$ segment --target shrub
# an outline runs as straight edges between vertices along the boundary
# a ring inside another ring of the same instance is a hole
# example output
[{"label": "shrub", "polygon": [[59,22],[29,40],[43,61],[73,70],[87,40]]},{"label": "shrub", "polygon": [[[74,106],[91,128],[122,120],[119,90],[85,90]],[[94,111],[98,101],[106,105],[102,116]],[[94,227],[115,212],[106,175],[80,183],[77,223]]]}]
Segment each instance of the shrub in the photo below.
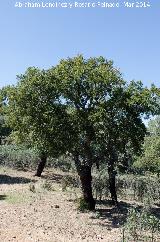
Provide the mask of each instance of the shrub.
[{"label": "shrub", "polygon": [[48,159],[47,166],[50,167],[57,168],[65,172],[71,171],[75,171],[75,167],[73,161],[70,157],[66,155],[67,156],[62,156],[58,158],[54,158],[50,157]]},{"label": "shrub", "polygon": [[109,180],[108,175],[106,175],[103,171],[98,174],[97,174],[94,176],[93,177],[92,185],[93,191],[94,196],[101,201],[104,197],[105,198],[109,196]]},{"label": "shrub", "polygon": [[37,166],[37,162],[39,158],[37,153],[33,150],[31,149],[27,149],[27,148],[23,146],[9,145],[1,145],[0,148],[0,165],[7,166],[13,168],[25,170],[26,169],[34,168]]},{"label": "shrub", "polygon": [[61,183],[62,187],[62,191],[64,191],[68,188],[66,187],[80,187],[80,181],[78,176],[75,176],[67,175],[63,177]]},{"label": "shrub", "polygon": [[[147,174],[144,176],[129,174],[126,174],[122,175],[118,175],[116,178],[116,185],[117,193],[119,198],[130,198],[138,201],[143,202],[147,199],[149,203],[159,203],[160,201],[160,179],[153,175]],[[98,175],[94,175],[93,178],[93,183],[92,185],[95,198],[100,200],[105,199],[110,195],[109,190],[109,181],[108,174],[103,171],[100,171]]]},{"label": "shrub", "polygon": [[[37,152],[33,149],[29,149],[22,145],[16,145],[10,144],[12,145],[0,145],[0,165],[5,166],[7,166],[13,168],[25,170],[26,169],[36,169],[37,165],[39,161],[39,156]],[[67,156],[62,156],[58,158],[55,158],[49,157],[47,161],[47,165],[45,166],[49,167],[58,168],[63,171],[72,171],[75,169],[73,163],[73,161]]]},{"label": "shrub", "polygon": [[89,210],[89,206],[87,202],[86,204],[86,200],[85,202],[84,198],[80,197],[82,198],[78,198],[77,203],[78,201],[78,210],[82,212],[84,212],[88,210]]},{"label": "shrub", "polygon": [[128,216],[125,224],[124,225],[123,236],[123,240],[130,241],[158,241],[158,235],[160,231],[160,222],[158,218],[150,213],[148,210],[144,209],[141,211],[139,211],[135,208],[133,208],[129,210]]}]

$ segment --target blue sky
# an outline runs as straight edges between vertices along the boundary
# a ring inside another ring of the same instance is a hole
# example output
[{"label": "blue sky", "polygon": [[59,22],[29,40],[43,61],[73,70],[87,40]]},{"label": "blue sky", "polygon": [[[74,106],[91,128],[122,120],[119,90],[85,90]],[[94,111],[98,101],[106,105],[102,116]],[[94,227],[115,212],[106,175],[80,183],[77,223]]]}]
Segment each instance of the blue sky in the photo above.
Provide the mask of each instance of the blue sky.
[{"label": "blue sky", "polygon": [[[148,87],[152,82],[160,87],[160,0],[150,0],[151,8],[125,8],[123,5],[124,0],[111,0],[105,2],[119,2],[121,7],[117,8],[71,8],[61,8],[57,9],[53,8],[14,8],[15,0],[0,0],[0,87],[8,84],[12,84],[16,83],[16,75],[24,73],[27,67],[31,66],[35,66],[46,69],[58,63],[60,59],[74,56],[78,54],[83,54],[86,58],[92,56],[103,56],[114,61],[116,67],[119,67],[126,80],[142,80]],[[22,0],[21,3],[30,2],[42,2],[39,0],[27,1]],[[55,2],[55,1],[44,0],[43,2]],[[66,0],[66,2],[75,2],[70,0]],[[78,2],[90,2],[88,1],[77,1]],[[129,0],[129,2],[136,2],[133,0]]]}]

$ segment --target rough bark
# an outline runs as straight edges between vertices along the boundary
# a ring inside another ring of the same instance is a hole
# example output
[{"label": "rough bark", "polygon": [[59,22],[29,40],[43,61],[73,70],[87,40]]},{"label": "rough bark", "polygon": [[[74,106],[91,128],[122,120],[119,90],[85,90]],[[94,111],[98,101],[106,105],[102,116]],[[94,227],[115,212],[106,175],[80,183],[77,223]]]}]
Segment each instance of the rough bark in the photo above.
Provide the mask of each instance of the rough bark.
[{"label": "rough bark", "polygon": [[116,205],[118,205],[117,197],[116,186],[116,173],[113,166],[111,165],[108,166],[109,182],[109,188],[113,204]]},{"label": "rough bark", "polygon": [[80,177],[81,184],[83,196],[83,198],[86,203],[89,210],[95,210],[95,201],[93,197],[92,190],[92,182],[91,167],[86,165],[81,165],[81,164],[78,158],[78,154],[76,157],[75,155],[75,163],[79,177]]},{"label": "rough bark", "polygon": [[116,185],[116,178],[115,163],[117,160],[117,156],[113,146],[110,145],[110,155],[108,165],[109,182],[109,188],[111,196],[111,197],[113,204],[117,206],[118,204],[117,198]]},{"label": "rough bark", "polygon": [[79,174],[81,182],[82,189],[84,201],[87,203],[89,211],[90,210],[95,210],[95,201],[93,197],[92,190],[92,180],[91,171],[91,167],[87,166],[81,166],[81,172]]},{"label": "rough bark", "polygon": [[37,170],[35,176],[41,177],[41,175],[43,171],[47,161],[47,156],[44,154],[42,154],[40,158],[40,162],[39,162]]}]

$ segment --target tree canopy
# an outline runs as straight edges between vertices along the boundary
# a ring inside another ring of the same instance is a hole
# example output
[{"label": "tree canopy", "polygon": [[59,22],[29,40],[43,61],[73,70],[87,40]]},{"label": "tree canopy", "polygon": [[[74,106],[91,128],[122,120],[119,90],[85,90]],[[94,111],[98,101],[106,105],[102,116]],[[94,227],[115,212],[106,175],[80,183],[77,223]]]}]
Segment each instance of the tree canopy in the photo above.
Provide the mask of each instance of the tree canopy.
[{"label": "tree canopy", "polygon": [[59,64],[46,71],[35,68],[29,68],[24,75],[18,76],[18,84],[8,91],[8,109],[9,123],[16,133],[18,139],[26,142],[43,152],[54,156],[62,154],[67,151],[72,154],[74,160],[81,180],[84,198],[90,209],[94,209],[95,203],[92,195],[91,180],[92,182],[91,169],[94,163],[104,162],[108,168],[111,195],[114,202],[117,202],[115,187],[115,168],[121,157],[127,153],[128,147],[138,153],[141,149],[141,145],[143,141],[146,131],[145,125],[142,121],[142,117],[157,114],[159,113],[159,90],[154,85],[150,89],[143,86],[142,82],[137,82],[133,81],[127,84],[119,70],[115,68],[112,61],[109,61],[102,57],[85,59],[81,54],[73,58],[69,58],[65,60],[61,60]]},{"label": "tree canopy", "polygon": [[[52,76],[52,81],[49,71],[40,70],[34,67],[32,68],[28,68],[24,75],[18,76],[18,82],[16,86],[6,88],[5,91],[4,99],[7,100],[7,107],[6,111],[8,118],[8,124],[13,130],[12,135],[12,139],[17,143],[22,143],[29,147],[36,149],[39,153],[42,163],[46,163],[46,158],[50,155],[57,157],[66,152],[71,142],[70,135],[72,129],[72,125],[69,121],[68,116],[65,105],[60,104],[59,99],[59,94]],[[44,164],[39,169],[38,176],[40,176],[43,168]]]}]

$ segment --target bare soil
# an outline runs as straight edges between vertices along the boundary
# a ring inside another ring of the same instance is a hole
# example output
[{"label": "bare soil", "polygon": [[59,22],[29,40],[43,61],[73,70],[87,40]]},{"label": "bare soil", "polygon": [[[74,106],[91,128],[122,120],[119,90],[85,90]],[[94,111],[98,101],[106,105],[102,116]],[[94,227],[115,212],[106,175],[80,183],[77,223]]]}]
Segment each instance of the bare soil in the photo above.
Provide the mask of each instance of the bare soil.
[{"label": "bare soil", "polygon": [[66,191],[62,191],[61,180],[65,174],[63,172],[55,170],[47,170],[41,178],[34,177],[32,172],[17,171],[1,168],[0,173],[0,242],[77,242],[81,241],[88,242],[97,242],[101,241],[108,242],[118,242],[122,241],[122,231],[121,224],[125,219],[127,208],[126,204],[123,201],[122,206],[123,213],[119,213],[116,208],[110,205],[107,200],[105,204],[97,203],[95,212],[80,212],[77,208],[77,204],[74,200],[81,195],[79,189],[72,189],[68,187]]}]

